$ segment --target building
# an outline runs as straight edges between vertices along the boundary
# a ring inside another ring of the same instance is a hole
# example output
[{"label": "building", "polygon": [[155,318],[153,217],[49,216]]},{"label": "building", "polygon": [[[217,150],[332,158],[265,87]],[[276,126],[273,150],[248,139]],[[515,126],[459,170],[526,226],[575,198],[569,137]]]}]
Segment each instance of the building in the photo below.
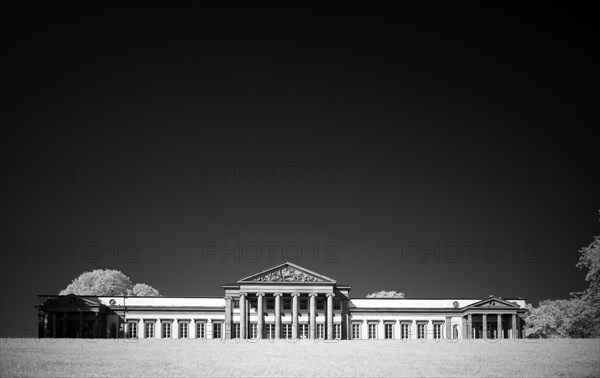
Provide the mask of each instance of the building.
[{"label": "building", "polygon": [[333,279],[287,262],[223,286],[225,293],[224,297],[140,297],[78,296],[73,294],[64,296],[40,296],[42,303],[36,307],[39,315],[39,337],[98,338],[179,338],[216,339],[417,339],[455,340],[469,338],[523,338],[525,299],[506,299],[492,296],[480,299],[386,299],[350,298],[350,285],[339,284]]}]

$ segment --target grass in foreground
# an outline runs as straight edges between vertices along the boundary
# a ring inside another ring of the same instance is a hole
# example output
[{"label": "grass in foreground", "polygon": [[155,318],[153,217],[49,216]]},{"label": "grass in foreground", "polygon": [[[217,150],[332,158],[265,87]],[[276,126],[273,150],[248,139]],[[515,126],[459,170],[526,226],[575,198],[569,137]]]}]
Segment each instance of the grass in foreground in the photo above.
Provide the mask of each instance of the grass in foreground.
[{"label": "grass in foreground", "polygon": [[5,339],[0,342],[0,377],[25,376],[151,376],[370,376],[587,376],[600,377],[600,340],[553,340],[519,341],[503,340],[494,342],[481,340],[452,342],[381,340],[342,341],[328,343],[305,340],[292,342],[282,340],[253,342],[229,340],[225,342],[217,340],[80,340],[58,339]]}]

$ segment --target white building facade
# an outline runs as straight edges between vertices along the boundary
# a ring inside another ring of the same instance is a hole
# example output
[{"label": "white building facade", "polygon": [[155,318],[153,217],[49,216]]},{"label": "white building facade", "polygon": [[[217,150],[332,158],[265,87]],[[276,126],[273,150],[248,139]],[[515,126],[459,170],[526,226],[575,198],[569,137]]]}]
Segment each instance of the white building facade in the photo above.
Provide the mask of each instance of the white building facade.
[{"label": "white building facade", "polygon": [[294,264],[287,262],[223,286],[225,297],[146,297],[102,296],[40,296],[42,303],[37,306],[39,321],[38,337],[172,339],[286,339],[290,340],[305,339],[341,340],[392,339],[410,340],[508,339],[524,337],[524,318],[527,310],[524,299],[505,299],[493,296],[479,299],[391,299],[349,298],[350,286],[338,283],[332,279]]}]

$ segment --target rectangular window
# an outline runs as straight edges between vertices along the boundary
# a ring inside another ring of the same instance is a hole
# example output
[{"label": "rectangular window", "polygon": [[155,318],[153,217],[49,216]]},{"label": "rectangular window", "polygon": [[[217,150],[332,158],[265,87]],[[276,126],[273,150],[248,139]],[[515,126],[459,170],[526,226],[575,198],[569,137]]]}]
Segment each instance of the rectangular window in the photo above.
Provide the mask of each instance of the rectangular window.
[{"label": "rectangular window", "polygon": [[127,337],[130,338],[137,338],[138,336],[138,326],[137,322],[128,322],[128,332]]},{"label": "rectangular window", "polygon": [[188,323],[186,322],[180,322],[179,325],[179,338],[188,338]]},{"label": "rectangular window", "polygon": [[302,339],[305,339],[309,337],[308,332],[309,325],[307,324],[299,324],[299,333],[298,337]]},{"label": "rectangular window", "polygon": [[270,340],[275,339],[275,325],[273,324],[266,324],[265,327],[265,338]]},{"label": "rectangular window", "polygon": [[334,339],[341,339],[341,324],[335,324],[334,327]]},{"label": "rectangular window", "polygon": [[375,323],[370,323],[368,324],[369,334],[369,339],[377,339],[377,324]]},{"label": "rectangular window", "polygon": [[333,309],[336,310],[341,310],[341,299],[334,299],[333,305]]},{"label": "rectangular window", "polygon": [[257,325],[256,323],[252,323],[251,325],[250,323],[250,339],[257,339],[258,335],[257,330]]},{"label": "rectangular window", "polygon": [[425,324],[423,323],[418,323],[417,326],[417,338],[420,339],[425,339]]},{"label": "rectangular window", "polygon": [[154,329],[155,325],[154,322],[146,322],[144,323],[145,333],[145,338],[154,338]]},{"label": "rectangular window", "polygon": [[171,338],[171,322],[163,322],[162,325],[162,338]]},{"label": "rectangular window", "polygon": [[360,323],[353,323],[352,326],[352,339],[360,339]]},{"label": "rectangular window", "polygon": [[213,323],[213,337],[214,339],[218,339],[222,338],[222,324],[220,323]]},{"label": "rectangular window", "polygon": [[196,338],[201,339],[202,339],[206,338],[205,329],[205,323],[203,322],[197,322],[196,325]]},{"label": "rectangular window", "polygon": [[300,310],[307,310],[308,308],[308,300],[305,298],[301,298],[300,301],[300,305],[299,303]]},{"label": "rectangular window", "polygon": [[240,300],[236,298],[237,299],[233,299],[233,307],[234,309],[238,309],[240,305]]},{"label": "rectangular window", "polygon": [[319,310],[324,310],[324,300],[322,299],[317,299],[317,304],[316,309]]},{"label": "rectangular window", "polygon": [[283,309],[286,310],[291,310],[291,299],[289,298],[284,298],[283,301]]},{"label": "rectangular window", "polygon": [[324,324],[317,324],[317,339],[323,339],[325,338],[325,334],[324,329],[325,329]]},{"label": "rectangular window", "polygon": [[291,339],[292,337],[292,324],[286,324],[288,323],[284,324],[283,325],[282,334],[282,338],[285,339]]},{"label": "rectangular window", "polygon": [[384,325],[385,329],[385,339],[393,339],[393,323],[387,323]]},{"label": "rectangular window", "polygon": [[434,339],[441,339],[441,323],[434,323],[433,328],[434,326]]},{"label": "rectangular window", "polygon": [[234,339],[239,339],[240,337],[240,323],[234,323],[233,335],[232,335]]},{"label": "rectangular window", "polygon": [[251,309],[256,309],[258,308],[257,303],[257,298],[251,298],[249,301],[250,310]]},{"label": "rectangular window", "polygon": [[401,326],[401,338],[404,339],[409,339],[409,324],[405,323],[402,323]]},{"label": "rectangular window", "polygon": [[267,298],[266,305],[266,309],[269,310],[274,310],[275,305],[274,304],[274,298]]}]

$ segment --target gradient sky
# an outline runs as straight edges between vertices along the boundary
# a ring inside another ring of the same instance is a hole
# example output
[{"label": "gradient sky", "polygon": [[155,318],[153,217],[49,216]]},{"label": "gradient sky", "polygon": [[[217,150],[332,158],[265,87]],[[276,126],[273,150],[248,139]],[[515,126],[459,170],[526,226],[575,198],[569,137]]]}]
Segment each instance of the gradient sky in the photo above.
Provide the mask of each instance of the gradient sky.
[{"label": "gradient sky", "polygon": [[585,273],[575,267],[580,251],[599,233],[599,168],[596,69],[592,12],[520,8],[460,9],[450,6],[388,10],[351,2],[324,8],[302,3],[269,6],[266,12],[253,6],[227,3],[217,6],[141,2],[116,6],[97,3],[14,8],[5,13],[15,26],[5,37],[4,106],[2,128],[0,318],[3,336],[35,333],[37,294],[57,294],[82,272],[101,268],[120,269],[135,282],[147,283],[170,296],[221,296],[223,285],[287,260],[351,285],[353,298],[378,290],[397,290],[416,297],[478,298],[491,294],[508,298],[522,296],[532,303],[586,289]]}]

